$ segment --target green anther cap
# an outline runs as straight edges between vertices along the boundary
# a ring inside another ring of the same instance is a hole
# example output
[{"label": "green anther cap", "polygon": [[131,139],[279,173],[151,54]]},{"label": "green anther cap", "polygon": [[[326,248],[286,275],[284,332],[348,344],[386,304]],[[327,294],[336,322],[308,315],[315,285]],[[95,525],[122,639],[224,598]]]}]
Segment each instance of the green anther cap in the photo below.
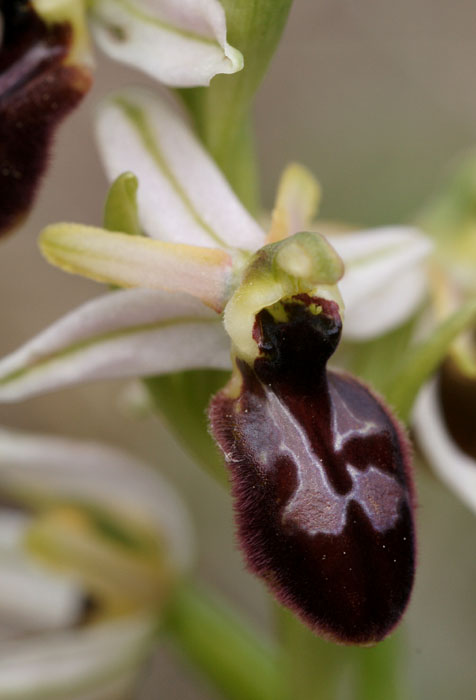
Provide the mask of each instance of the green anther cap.
[{"label": "green anther cap", "polygon": [[297,284],[309,289],[308,284],[312,287],[319,285],[333,285],[337,283],[344,273],[343,262],[336,252],[322,235],[314,233],[302,232],[270,246],[273,259],[273,274],[284,283]]},{"label": "green anther cap", "polygon": [[334,300],[343,308],[342,300],[336,285],[343,274],[344,268],[342,260],[324,237],[316,233],[301,232],[281,241],[267,245],[255,254],[243,274],[241,282],[228,303],[225,312],[225,327],[233,342],[236,354],[251,364],[258,355],[258,348],[253,338],[252,333],[256,315],[263,309],[291,296],[304,293]]}]

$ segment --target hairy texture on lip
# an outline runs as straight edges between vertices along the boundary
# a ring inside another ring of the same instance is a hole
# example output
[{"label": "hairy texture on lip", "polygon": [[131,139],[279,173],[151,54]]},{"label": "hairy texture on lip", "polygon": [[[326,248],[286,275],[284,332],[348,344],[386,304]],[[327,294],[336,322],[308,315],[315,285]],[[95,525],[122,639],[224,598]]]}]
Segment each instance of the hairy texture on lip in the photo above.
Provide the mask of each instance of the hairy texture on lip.
[{"label": "hairy texture on lip", "polygon": [[0,235],[18,225],[31,207],[40,178],[47,166],[49,150],[55,129],[63,118],[74,108],[90,87],[91,79],[90,71],[84,67],[64,64],[69,52],[72,36],[71,27],[65,23],[48,26],[41,20],[27,2],[0,2],[3,19],[3,38],[0,48]]},{"label": "hairy texture on lip", "polygon": [[301,295],[284,305],[286,320],[276,320],[267,309],[258,314],[254,331],[261,352],[253,367],[237,360],[243,383],[237,398],[225,389],[212,400],[210,415],[212,430],[230,468],[238,525],[238,536],[250,569],[264,579],[278,599],[297,613],[314,631],[338,642],[352,644],[372,644],[384,638],[398,622],[408,602],[414,575],[415,546],[409,450],[404,434],[385,406],[363,385],[351,376],[326,371],[326,363],[339,341],[341,325],[336,303]]}]

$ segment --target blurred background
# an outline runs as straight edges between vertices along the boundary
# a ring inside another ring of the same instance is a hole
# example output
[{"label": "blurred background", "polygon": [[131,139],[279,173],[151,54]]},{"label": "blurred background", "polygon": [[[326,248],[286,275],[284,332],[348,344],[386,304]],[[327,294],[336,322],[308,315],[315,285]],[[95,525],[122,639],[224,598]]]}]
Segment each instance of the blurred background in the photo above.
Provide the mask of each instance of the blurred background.
[{"label": "blurred background", "polygon": [[[256,101],[256,124],[264,203],[269,208],[281,170],[289,160],[299,160],[311,168],[324,186],[323,216],[368,226],[409,221],[460,154],[476,146],[476,92],[473,87],[476,62],[476,9],[471,0],[399,0],[296,0],[282,42]],[[181,488],[193,514],[199,544],[198,565],[202,578],[230,597],[257,623],[270,624],[262,586],[245,572],[234,542],[230,503],[223,491],[196,467],[155,417],[132,419],[119,406],[125,383],[109,382],[67,390],[16,405],[0,406],[0,425],[116,443],[155,464]],[[0,256],[0,355],[6,354],[59,316],[102,290],[94,283],[67,276],[43,263],[36,246],[36,236],[44,225],[61,219],[100,224],[107,185],[97,158],[90,126],[96,100],[107,91],[126,83],[147,83],[144,77],[98,56],[95,87],[78,112],[60,129],[49,172],[33,214],[19,232],[2,242]],[[419,698],[470,700],[476,696],[474,653],[476,637],[475,517],[428,474],[418,471],[420,550],[417,583],[405,625],[409,641],[408,671]],[[170,700],[213,700],[215,694],[167,650],[158,651],[140,698],[164,697]]]}]

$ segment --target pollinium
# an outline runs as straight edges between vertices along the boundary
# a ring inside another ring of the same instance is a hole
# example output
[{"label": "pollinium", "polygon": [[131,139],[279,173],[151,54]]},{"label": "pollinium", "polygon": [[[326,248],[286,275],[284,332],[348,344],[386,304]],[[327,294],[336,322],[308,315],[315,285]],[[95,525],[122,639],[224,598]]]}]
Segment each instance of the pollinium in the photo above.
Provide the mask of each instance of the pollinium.
[{"label": "pollinium", "polygon": [[354,376],[326,369],[327,362],[338,345],[342,327],[338,303],[306,294],[296,294],[256,313],[253,335],[259,352],[252,363],[237,356],[235,373],[229,384],[212,399],[210,410],[211,428],[230,470],[240,543],[251,571],[262,578],[277,598],[319,634],[339,643],[369,645],[382,640],[397,624],[408,602],[414,577],[415,547],[410,449],[402,429],[383,402]]}]

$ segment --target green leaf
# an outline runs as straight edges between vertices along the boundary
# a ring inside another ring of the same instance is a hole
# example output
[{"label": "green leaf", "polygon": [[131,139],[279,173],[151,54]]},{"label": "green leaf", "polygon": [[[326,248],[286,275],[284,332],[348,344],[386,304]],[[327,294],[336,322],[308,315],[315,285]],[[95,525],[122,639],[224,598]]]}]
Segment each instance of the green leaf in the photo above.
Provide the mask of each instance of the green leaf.
[{"label": "green leaf", "polygon": [[363,380],[371,384],[374,389],[383,395],[388,387],[388,379],[400,364],[402,358],[408,350],[415,327],[415,316],[404,324],[374,339],[364,342],[344,341],[338,349],[335,358],[338,366],[342,366],[349,370]]},{"label": "green leaf", "polygon": [[397,412],[402,420],[408,421],[414,401],[421,387],[442,362],[452,343],[459,334],[476,323],[476,299],[473,298],[461,306],[461,308],[441,323],[430,337],[407,351],[404,358],[396,372],[392,374],[387,383],[385,394],[389,402]]},{"label": "green leaf", "polygon": [[422,228],[437,238],[441,244],[447,243],[452,246],[455,239],[470,227],[474,227],[476,220],[476,152],[472,152],[463,159],[449,176],[441,189],[427,205],[418,218],[418,222]]},{"label": "green leaf", "polygon": [[142,235],[142,233],[139,221],[136,197],[138,186],[138,181],[135,175],[129,172],[120,175],[112,184],[109,190],[104,211],[104,227],[109,230],[126,233],[132,235]]},{"label": "green leaf", "polygon": [[250,145],[251,133],[248,120],[253,97],[264,75],[284,29],[292,0],[223,0],[227,21],[227,37],[229,42],[240,50],[244,57],[245,64],[242,72],[229,76],[215,76],[209,88],[195,88],[181,92],[195,120],[200,137],[245,205],[252,211],[257,203],[257,181],[253,150]]},{"label": "green leaf", "polygon": [[208,421],[207,410],[211,397],[226,384],[230,376],[229,372],[217,370],[193,370],[146,379],[145,383],[151,395],[154,405],[161,413],[171,430],[180,442],[212,477],[224,485],[228,485],[228,477],[222,457],[208,431]]}]

